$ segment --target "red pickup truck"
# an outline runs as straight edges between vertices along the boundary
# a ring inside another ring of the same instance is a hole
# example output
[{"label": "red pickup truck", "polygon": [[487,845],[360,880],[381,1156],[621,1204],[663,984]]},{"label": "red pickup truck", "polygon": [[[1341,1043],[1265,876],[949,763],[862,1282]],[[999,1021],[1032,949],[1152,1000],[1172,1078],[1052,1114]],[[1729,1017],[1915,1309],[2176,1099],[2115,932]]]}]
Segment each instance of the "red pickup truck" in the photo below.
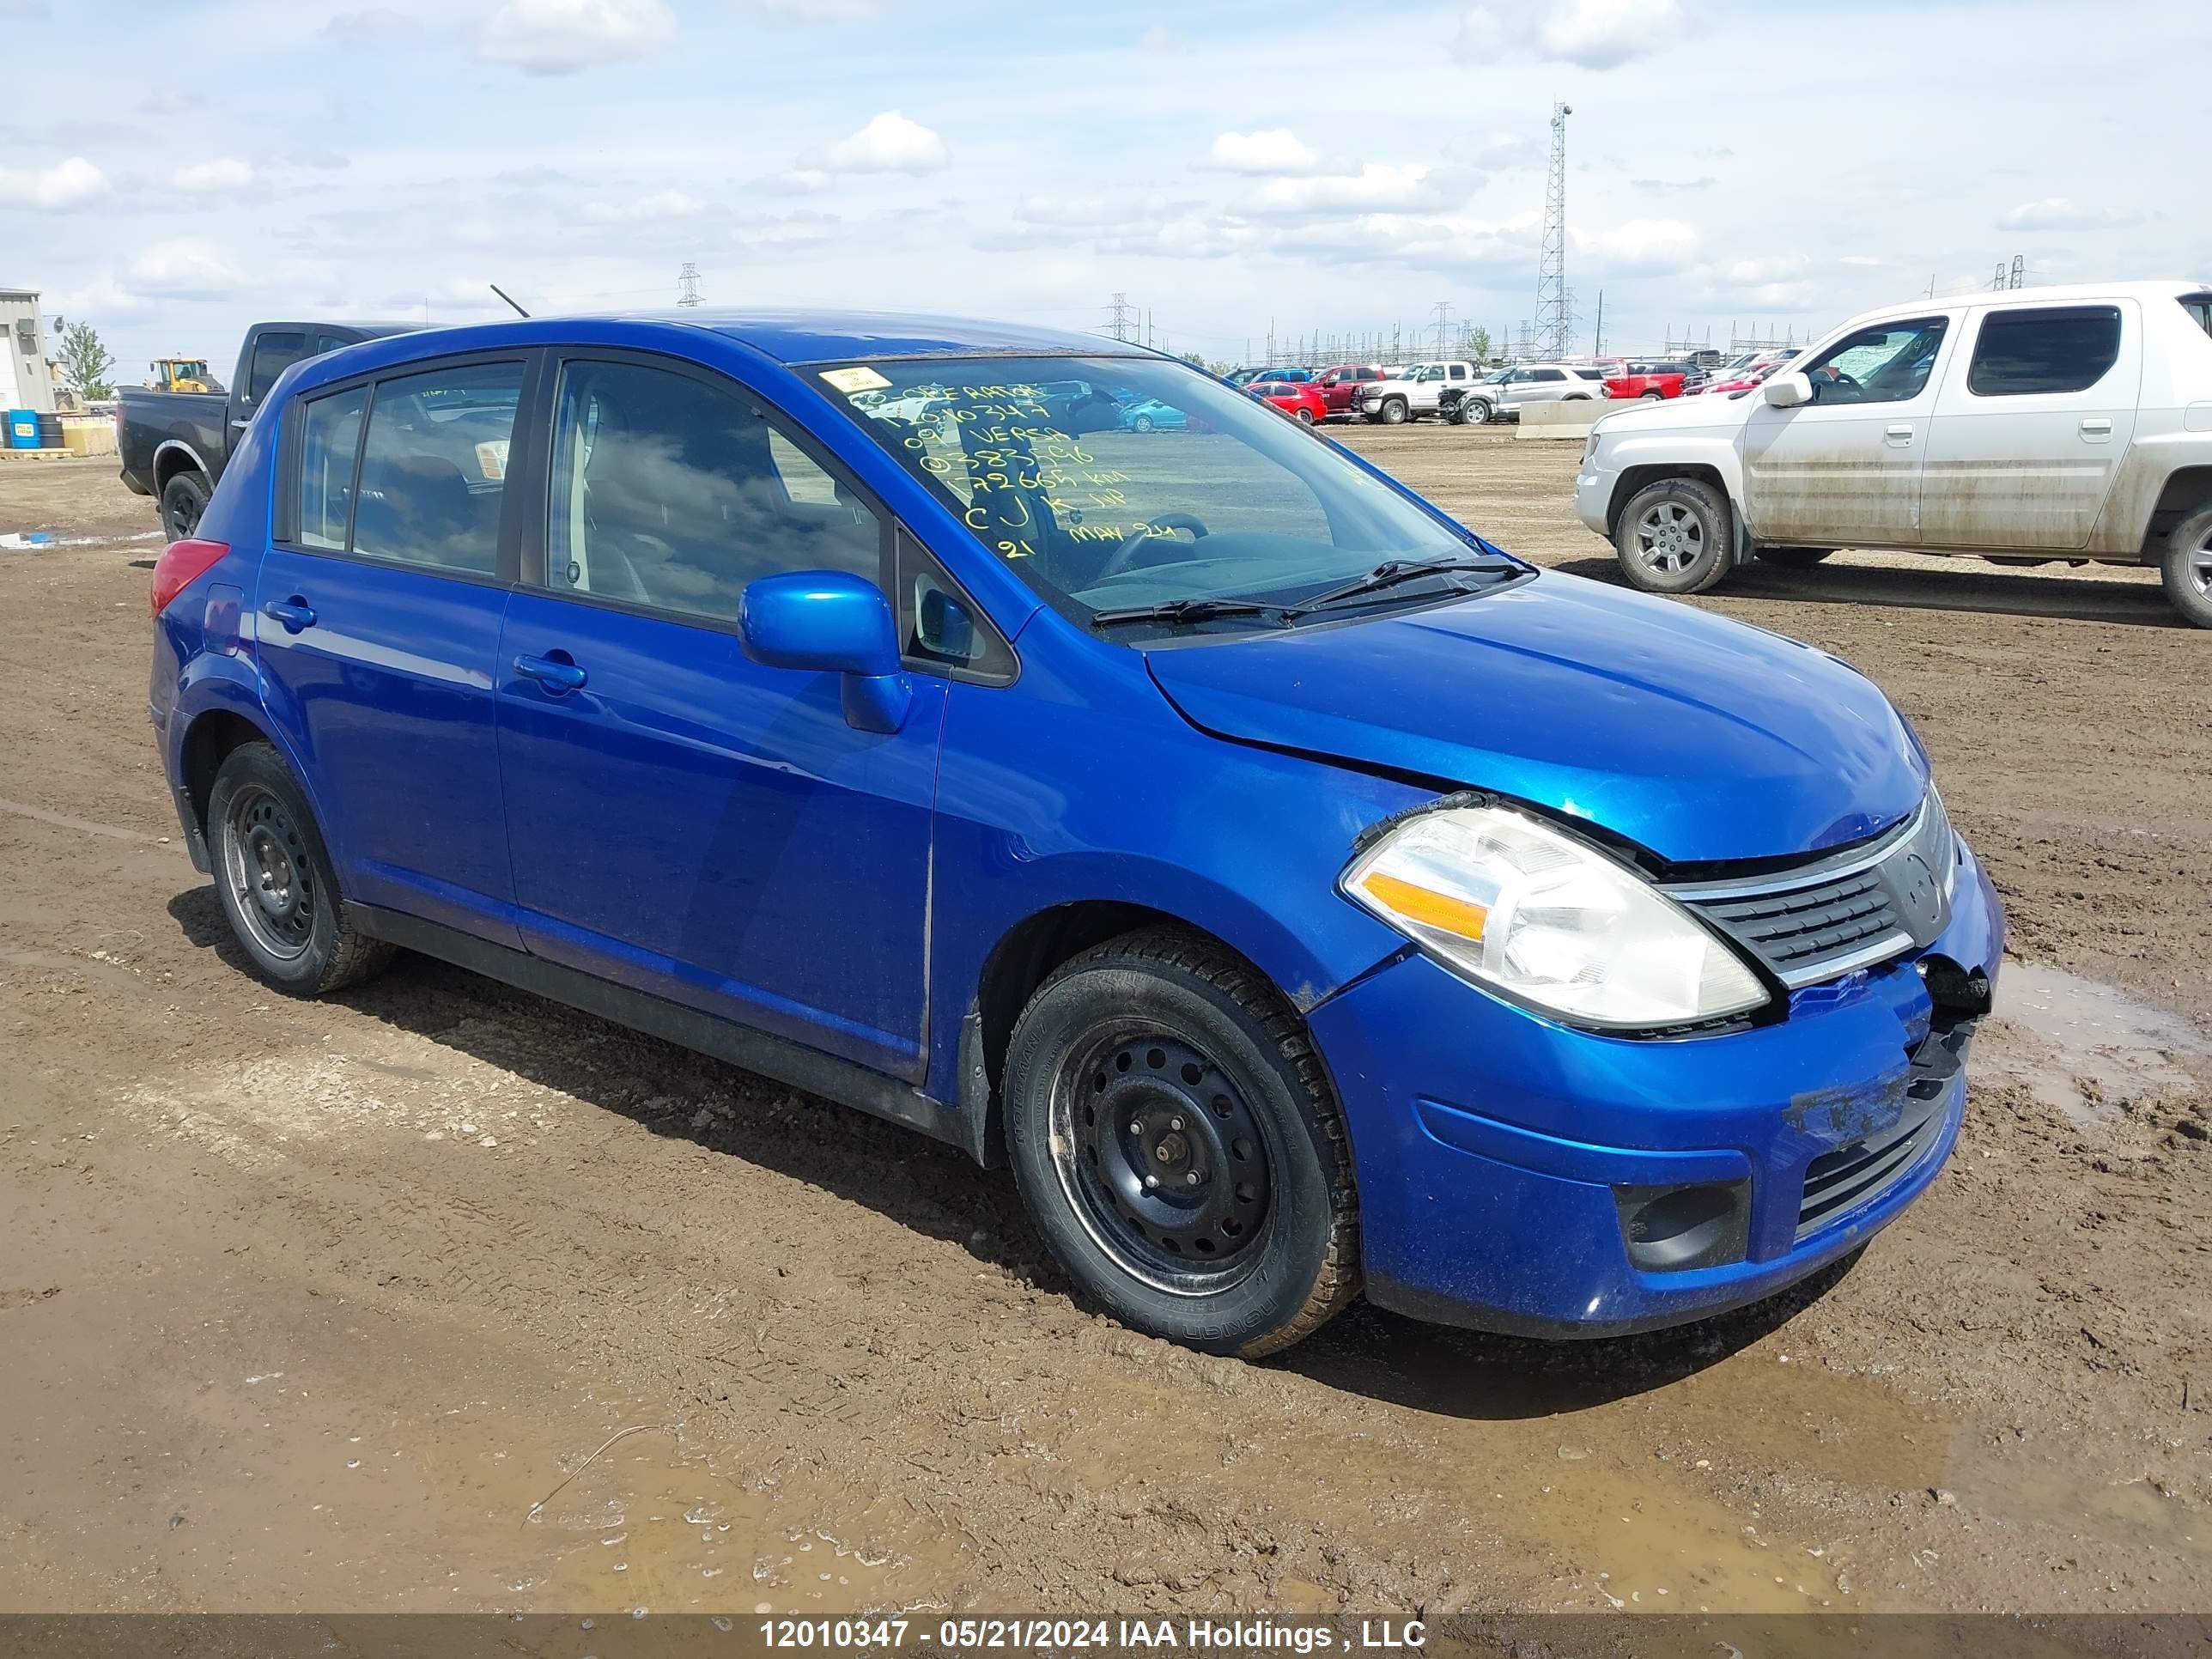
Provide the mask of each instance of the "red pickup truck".
[{"label": "red pickup truck", "polygon": [[1358,398],[1364,385],[1388,378],[1380,366],[1346,363],[1332,366],[1317,377],[1315,382],[1327,403],[1324,418],[1352,417],[1358,413]]},{"label": "red pickup truck", "polygon": [[1685,379],[1695,371],[1691,364],[1668,362],[1628,362],[1621,372],[1603,380],[1605,394],[1611,398],[1670,399],[1682,396]]}]

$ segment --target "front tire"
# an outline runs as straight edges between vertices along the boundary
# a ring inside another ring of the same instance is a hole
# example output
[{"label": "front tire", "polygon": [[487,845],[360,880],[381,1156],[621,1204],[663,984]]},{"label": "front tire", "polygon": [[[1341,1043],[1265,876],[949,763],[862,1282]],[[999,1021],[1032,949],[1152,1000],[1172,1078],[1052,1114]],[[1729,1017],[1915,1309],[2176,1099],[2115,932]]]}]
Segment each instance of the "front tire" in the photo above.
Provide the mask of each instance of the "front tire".
[{"label": "front tire", "polygon": [[1155,422],[1152,416],[1141,414],[1135,416],[1131,422],[1131,429],[1139,434],[1149,434],[1155,429]]},{"label": "front tire", "polygon": [[334,871],[305,796],[272,744],[251,741],[232,751],[217,772],[208,801],[207,832],[218,896],[236,940],[259,976],[276,989],[301,997],[322,995],[366,979],[388,963],[394,947],[362,934],[346,924]]},{"label": "front tire", "polygon": [[1036,993],[1016,1023],[1005,1070],[1007,1150],[1026,1206],[1053,1254],[1086,1297],[1129,1327],[1203,1351],[1255,1358],[1291,1346],[1346,1306],[1358,1289],[1358,1211],[1348,1139],[1328,1079],[1297,1015],[1272,984],[1222,946],[1184,932],[1158,929],[1111,939],[1064,964]]},{"label": "front tire", "polygon": [[1379,412],[1379,420],[1385,424],[1394,425],[1404,423],[1407,420],[1409,412],[1407,403],[1401,398],[1390,398],[1383,403]]},{"label": "front tire", "polygon": [[1485,399],[1465,399],[1461,405],[1462,421],[1466,424],[1486,425],[1492,422],[1494,413],[1492,404]]},{"label": "front tire", "polygon": [[1617,523],[1614,541],[1618,560],[1629,583],[1643,591],[1676,596],[1704,592],[1718,582],[1729,568],[1733,526],[1726,499],[1713,486],[1692,477],[1674,477],[1652,484],[1632,497]]},{"label": "front tire", "polygon": [[164,532],[170,541],[186,539],[195,534],[211,497],[211,489],[204,477],[195,471],[183,471],[173,476],[163,488],[158,502]]},{"label": "front tire", "polygon": [[1308,426],[1314,425],[1314,416],[1310,409],[1301,407],[1296,412],[1296,418],[1302,423]]},{"label": "front tire", "polygon": [[2171,533],[2161,563],[2162,583],[2170,603],[2185,619],[2199,628],[2212,628],[2212,505],[2208,505],[2184,520]]}]

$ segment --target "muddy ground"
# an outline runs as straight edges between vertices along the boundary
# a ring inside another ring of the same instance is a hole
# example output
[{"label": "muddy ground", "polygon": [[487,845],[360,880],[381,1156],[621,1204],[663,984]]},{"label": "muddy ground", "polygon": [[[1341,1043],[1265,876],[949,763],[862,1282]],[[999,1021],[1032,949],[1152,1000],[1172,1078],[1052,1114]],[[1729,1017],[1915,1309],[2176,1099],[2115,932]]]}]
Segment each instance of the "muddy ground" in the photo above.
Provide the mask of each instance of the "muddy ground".
[{"label": "muddy ground", "polygon": [[[1842,556],[1815,573],[1753,572],[1701,604],[1835,650],[1881,680],[1925,735],[1953,813],[2004,889],[2018,957],[1981,1044],[1962,1148],[1930,1194],[1850,1267],[1770,1306],[1689,1331],[1556,1347],[1430,1329],[1362,1309],[1278,1362],[1202,1358],[1127,1333],[1078,1306],[1021,1215],[1010,1179],[897,1129],[422,960],[329,1003],[286,1001],[242,975],[215,902],[178,844],[143,714],[151,513],[98,463],[0,465],[0,530],[58,532],[46,550],[0,550],[7,737],[0,769],[0,1609],[959,1608],[1118,1611],[1559,1609],[2203,1609],[2212,1565],[2212,1209],[2205,1009],[2212,985],[2212,639],[2175,625],[2147,575]],[[1611,566],[1567,503],[1577,447],[1426,427],[1352,441],[1509,548],[1598,577]]]}]

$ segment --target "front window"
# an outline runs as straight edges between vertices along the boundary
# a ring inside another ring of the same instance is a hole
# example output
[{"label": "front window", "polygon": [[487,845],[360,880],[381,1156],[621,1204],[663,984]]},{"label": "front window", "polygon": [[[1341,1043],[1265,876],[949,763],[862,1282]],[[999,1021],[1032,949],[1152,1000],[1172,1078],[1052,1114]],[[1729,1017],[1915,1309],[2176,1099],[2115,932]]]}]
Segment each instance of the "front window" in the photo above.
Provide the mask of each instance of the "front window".
[{"label": "front window", "polygon": [[[1374,477],[1333,445],[1182,364],[1156,359],[963,359],[891,361],[814,371],[857,425],[941,496],[981,541],[1051,604],[1078,620],[1181,601],[1228,600],[1291,607],[1372,573],[1387,561],[1497,560],[1465,535]],[[1148,430],[1070,431],[1039,390],[1048,382],[1095,378],[1174,413]],[[1436,599],[1436,581],[1425,579],[1388,589],[1389,603]],[[1270,626],[1281,618],[1208,619],[1206,626]]]},{"label": "front window", "polygon": [[1825,404],[1909,402],[1925,387],[1947,331],[1948,318],[1936,317],[1881,324],[1861,330],[1838,343],[1807,368],[1815,402]]}]

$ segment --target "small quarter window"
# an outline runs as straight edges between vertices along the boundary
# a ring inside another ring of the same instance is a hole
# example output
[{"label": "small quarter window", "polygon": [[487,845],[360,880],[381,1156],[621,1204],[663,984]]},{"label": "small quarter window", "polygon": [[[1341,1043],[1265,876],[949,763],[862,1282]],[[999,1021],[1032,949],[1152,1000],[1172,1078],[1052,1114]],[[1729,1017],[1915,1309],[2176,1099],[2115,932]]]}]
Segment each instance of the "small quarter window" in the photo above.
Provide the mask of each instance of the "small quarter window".
[{"label": "small quarter window", "polygon": [[307,403],[303,409],[297,515],[297,539],[302,546],[341,550],[346,547],[359,434],[368,388],[359,386]]},{"label": "small quarter window", "polygon": [[1975,396],[1990,397],[2075,392],[2087,390],[2103,379],[2118,360],[2122,319],[2118,307],[2093,306],[1992,311],[1984,317],[1969,368],[1968,389]]}]

